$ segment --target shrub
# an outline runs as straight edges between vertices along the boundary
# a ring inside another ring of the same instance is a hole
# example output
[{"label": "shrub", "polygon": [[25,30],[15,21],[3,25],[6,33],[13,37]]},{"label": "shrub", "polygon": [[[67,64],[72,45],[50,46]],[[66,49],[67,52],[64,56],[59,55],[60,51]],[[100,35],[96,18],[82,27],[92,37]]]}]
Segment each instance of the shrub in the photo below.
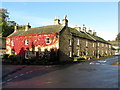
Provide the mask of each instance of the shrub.
[{"label": "shrub", "polygon": [[13,53],[12,55],[11,53],[8,57],[8,59],[13,59],[14,57]]},{"label": "shrub", "polygon": [[3,54],[2,57],[2,59],[8,59],[9,54]]},{"label": "shrub", "polygon": [[86,58],[87,57],[81,56],[77,57],[74,57],[74,61],[84,61]]}]

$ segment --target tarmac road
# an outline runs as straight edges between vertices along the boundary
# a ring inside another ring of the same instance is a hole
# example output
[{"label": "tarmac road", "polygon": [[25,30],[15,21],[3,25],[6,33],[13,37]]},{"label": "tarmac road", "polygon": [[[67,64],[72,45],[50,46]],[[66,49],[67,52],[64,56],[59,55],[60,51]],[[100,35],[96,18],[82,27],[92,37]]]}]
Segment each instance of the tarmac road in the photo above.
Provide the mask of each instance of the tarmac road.
[{"label": "tarmac road", "polygon": [[[118,70],[118,65],[110,65],[114,62],[118,61],[118,59],[120,56],[113,56],[115,57],[111,57],[104,59],[93,61],[89,61],[81,63],[72,64],[60,65],[39,66],[29,66],[25,65],[23,66],[19,66],[22,69],[17,69],[17,71],[12,73],[8,73],[7,75],[3,76],[3,80],[1,83],[3,86],[3,88],[118,88],[118,78],[119,72],[118,74],[119,68]],[[2,70],[4,71],[11,67],[15,68],[18,67],[18,66],[12,66],[8,65],[10,66],[4,66],[5,69]]]}]

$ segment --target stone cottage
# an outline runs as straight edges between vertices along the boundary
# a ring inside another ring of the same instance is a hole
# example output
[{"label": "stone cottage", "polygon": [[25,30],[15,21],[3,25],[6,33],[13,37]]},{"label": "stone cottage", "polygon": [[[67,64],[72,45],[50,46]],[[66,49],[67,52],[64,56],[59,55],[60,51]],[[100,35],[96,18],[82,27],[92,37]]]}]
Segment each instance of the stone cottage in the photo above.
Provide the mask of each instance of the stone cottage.
[{"label": "stone cottage", "polygon": [[6,38],[6,53],[9,54],[13,54],[20,55],[28,59],[33,56],[39,57],[41,53],[45,53],[43,52],[50,53],[55,53],[52,55],[55,55],[59,61],[73,60],[73,57],[76,56],[93,56],[97,57],[100,55],[104,54],[108,55],[112,55],[111,44],[108,43],[108,42],[101,38],[96,35],[96,32],[92,32],[89,28],[88,33],[84,24],[82,27],[78,27],[78,26],[73,28],[69,27],[68,23],[67,16],[65,16],[61,24],[59,19],[57,16],[54,20],[54,25],[45,26],[33,28],[28,24],[29,25],[26,25],[24,30],[18,30],[17,24],[13,33]]}]

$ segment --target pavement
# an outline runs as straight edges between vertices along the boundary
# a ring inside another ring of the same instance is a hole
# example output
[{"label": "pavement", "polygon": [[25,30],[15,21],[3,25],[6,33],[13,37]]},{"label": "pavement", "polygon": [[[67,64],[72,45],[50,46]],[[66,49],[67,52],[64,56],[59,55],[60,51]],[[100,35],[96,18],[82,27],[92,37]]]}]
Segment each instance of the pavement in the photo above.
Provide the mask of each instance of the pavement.
[{"label": "pavement", "polygon": [[7,76],[20,70],[21,70],[27,66],[25,65],[2,65],[2,78],[6,77]]}]

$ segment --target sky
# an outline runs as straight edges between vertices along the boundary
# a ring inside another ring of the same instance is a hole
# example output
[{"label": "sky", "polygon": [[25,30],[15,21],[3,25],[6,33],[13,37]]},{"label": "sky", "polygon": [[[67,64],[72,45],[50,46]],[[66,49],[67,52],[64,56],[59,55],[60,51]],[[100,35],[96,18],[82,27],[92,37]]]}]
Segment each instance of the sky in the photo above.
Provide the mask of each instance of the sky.
[{"label": "sky", "polygon": [[69,25],[68,26],[72,27],[77,26],[75,25],[82,26],[84,23],[87,28],[87,31],[89,28],[97,32],[97,35],[101,37],[106,40],[115,40],[116,36],[118,33],[118,2],[2,2],[2,8],[6,8],[8,11],[10,20],[12,20],[21,25],[25,25],[29,22],[32,27],[38,27],[43,26],[50,25],[54,24],[54,19],[57,15],[58,16],[62,24],[62,19],[63,19],[66,14],[67,16],[68,21]]}]

